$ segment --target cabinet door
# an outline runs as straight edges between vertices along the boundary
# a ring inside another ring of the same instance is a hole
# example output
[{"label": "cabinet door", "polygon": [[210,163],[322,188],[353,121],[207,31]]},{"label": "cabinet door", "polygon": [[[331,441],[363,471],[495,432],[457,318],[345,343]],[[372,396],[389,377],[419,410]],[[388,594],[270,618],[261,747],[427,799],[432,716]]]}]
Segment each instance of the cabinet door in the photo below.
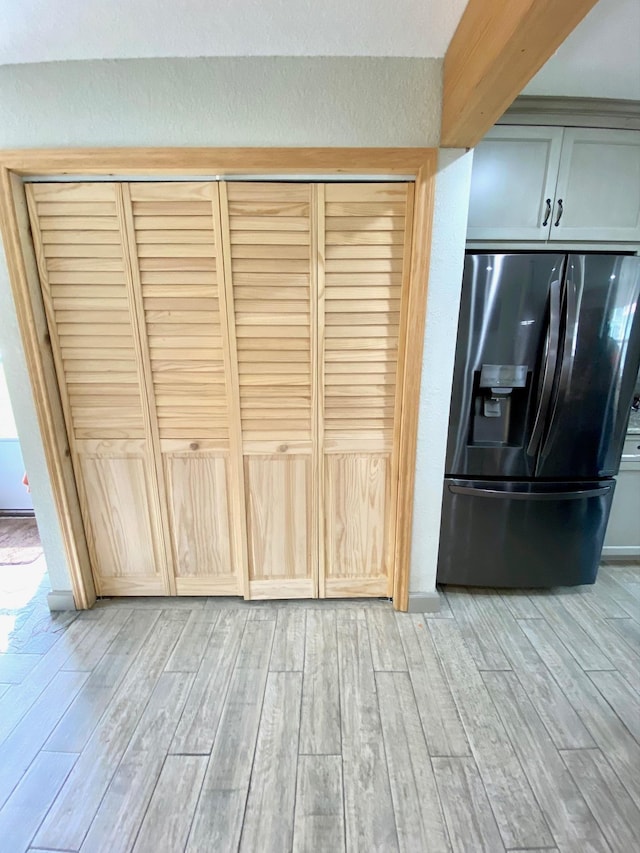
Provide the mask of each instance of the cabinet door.
[{"label": "cabinet door", "polygon": [[148,377],[152,427],[160,463],[157,467],[158,488],[164,500],[177,594],[236,595],[244,592],[241,506],[237,486],[240,475],[238,447],[234,444],[234,426],[237,413],[231,369],[236,354],[230,352],[224,273],[221,252],[218,185],[210,182],[135,183],[125,189],[125,207],[129,210],[133,275],[140,300],[141,333]]},{"label": "cabinet door", "polygon": [[627,436],[624,447],[609,520],[604,543],[603,556],[639,557],[640,551],[640,435]]},{"label": "cabinet door", "polygon": [[316,190],[311,184],[232,182],[220,186],[222,226],[225,237],[225,263],[233,288],[233,330],[237,355],[244,474],[243,483],[246,518],[249,598],[317,597],[317,528],[311,521],[317,517],[316,433],[315,400],[317,389],[314,368],[316,358],[317,300],[315,211],[312,203]]},{"label": "cabinet door", "polygon": [[321,374],[320,412],[323,465],[323,517],[320,566],[320,595],[329,597],[391,595],[394,543],[397,465],[394,452],[399,410],[397,378],[404,275],[408,273],[412,185],[398,184],[329,184],[324,187],[324,202],[321,207],[323,243],[319,290],[322,325],[320,330]]},{"label": "cabinet door", "polygon": [[[565,130],[550,238],[554,240],[631,241],[640,242],[640,131],[571,128]],[[556,226],[561,206],[562,213]]]},{"label": "cabinet door", "polygon": [[127,262],[126,231],[121,185],[109,183],[29,184],[26,191],[46,313],[97,594],[102,595],[134,595],[169,594],[170,587],[152,452],[147,433],[146,397],[140,361],[130,270]]},{"label": "cabinet door", "polygon": [[539,240],[548,238],[563,132],[563,128],[495,126],[475,148],[471,184],[467,237],[470,240]]}]

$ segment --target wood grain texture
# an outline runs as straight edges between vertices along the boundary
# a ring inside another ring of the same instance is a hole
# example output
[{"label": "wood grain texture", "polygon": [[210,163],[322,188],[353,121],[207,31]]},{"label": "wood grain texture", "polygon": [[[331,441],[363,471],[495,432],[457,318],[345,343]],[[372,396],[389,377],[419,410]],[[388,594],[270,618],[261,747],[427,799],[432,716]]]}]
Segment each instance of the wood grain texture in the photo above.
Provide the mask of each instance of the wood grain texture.
[{"label": "wood grain texture", "polygon": [[595,4],[596,0],[530,0],[516,4],[505,4],[499,0],[471,0],[465,9],[445,56],[441,145],[445,147],[472,148],[498,119],[533,76]]},{"label": "wood grain texture", "polygon": [[345,853],[344,812],[342,789],[342,761],[340,755],[300,755],[298,759],[296,801],[293,846],[294,853],[316,853],[320,851],[335,853]]},{"label": "wood grain texture", "polygon": [[264,694],[269,660],[275,625],[272,621],[253,621],[247,622],[219,725],[187,845],[186,850],[237,849],[240,841]]},{"label": "wood grain texture", "polygon": [[274,456],[245,456],[245,491],[247,503],[247,526],[250,580],[270,580],[274,582],[273,597],[277,597],[278,581],[310,579],[312,575],[310,545],[310,460],[308,456],[283,454]]},{"label": "wood grain texture", "polygon": [[493,810],[506,847],[551,845],[553,840],[530,786],[479,673],[475,666],[456,625],[444,620],[432,620],[428,626],[448,680]]},{"label": "wood grain texture", "polygon": [[376,688],[365,621],[356,618],[352,620],[340,619],[337,623],[342,742],[347,849],[388,852],[399,849],[399,845],[383,743],[379,712],[376,701]]},{"label": "wood grain texture", "polygon": [[489,690],[507,733],[516,751],[556,842],[562,848],[588,849],[606,851],[608,846],[594,818],[544,728],[516,675],[512,673],[483,673],[483,679]]},{"label": "wood grain texture", "polygon": [[450,851],[449,839],[436,792],[436,784],[409,675],[402,672],[377,672],[375,678],[392,795],[398,830],[399,849],[408,853],[418,850]]},{"label": "wood grain texture", "polygon": [[487,851],[504,851],[505,849],[481,779],[473,759],[458,757],[441,757],[433,759],[433,768],[453,850],[457,853],[465,853],[478,850]]},{"label": "wood grain texture", "polygon": [[640,823],[640,810],[634,803],[600,750],[583,750],[565,751],[561,753],[563,760],[592,813],[598,822],[612,851],[620,853],[631,850],[637,845],[637,834]]},{"label": "wood grain texture", "polygon": [[4,150],[0,158],[0,166],[17,174],[40,175],[80,174],[91,175],[156,175],[160,178],[167,175],[281,174],[334,174],[413,175],[433,153],[433,148],[317,148],[216,148],[186,147],[181,148],[101,148]]},{"label": "wood grain texture", "polygon": [[258,849],[275,853],[292,848],[296,786],[296,774],[302,686],[302,674],[297,672],[270,672],[267,680],[249,792],[243,822],[240,850],[250,853]]},{"label": "wood grain texture", "polygon": [[408,607],[410,561],[418,420],[423,347],[425,331],[428,278],[437,158],[434,152],[417,173],[414,189],[414,208],[412,220],[412,240],[411,267],[405,313],[401,319],[401,347],[405,348],[399,359],[404,369],[398,378],[399,386],[398,391],[402,399],[402,416],[398,439],[398,476],[399,490],[397,499],[393,599],[395,610],[406,611]]},{"label": "wood grain texture", "polygon": [[304,676],[301,711],[300,754],[338,754],[341,750],[341,726],[336,615],[329,611],[309,610],[307,614],[304,653]]},{"label": "wood grain texture", "polygon": [[429,632],[423,618],[397,615],[396,619],[408,666],[430,756],[471,756],[471,750],[456,705]]},{"label": "wood grain texture", "polygon": [[226,580],[240,593],[241,589],[232,554],[232,524],[228,480],[228,455],[208,452],[192,452],[188,454],[165,454],[167,489],[170,502],[170,519],[176,576],[182,578],[198,578],[204,591],[207,579]]},{"label": "wood grain texture", "polygon": [[206,768],[206,759],[202,756],[182,755],[178,756],[168,755],[166,759],[139,832],[133,849],[134,853],[155,853],[164,847],[169,850],[183,849],[186,842],[200,789]]}]

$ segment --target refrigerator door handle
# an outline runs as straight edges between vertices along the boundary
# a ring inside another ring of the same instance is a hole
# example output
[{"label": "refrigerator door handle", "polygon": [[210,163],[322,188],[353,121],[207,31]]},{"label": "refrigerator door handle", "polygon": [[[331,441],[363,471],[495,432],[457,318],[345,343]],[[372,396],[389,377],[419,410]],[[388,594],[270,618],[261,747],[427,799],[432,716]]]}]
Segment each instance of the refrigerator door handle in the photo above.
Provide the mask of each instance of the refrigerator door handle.
[{"label": "refrigerator door handle", "polygon": [[555,414],[564,402],[572,371],[576,345],[578,313],[579,309],[575,283],[567,277],[566,286],[565,321],[564,339],[562,349],[562,360],[557,390],[548,423],[547,433],[540,451],[540,459],[545,459],[548,455],[554,439],[557,428],[555,421]]},{"label": "refrigerator door handle", "polygon": [[543,434],[552,393],[557,364],[560,332],[560,293],[561,283],[559,279],[551,282],[550,289],[550,316],[543,373],[542,389],[531,435],[526,452],[528,456],[534,456],[538,450]]},{"label": "refrigerator door handle", "polygon": [[489,489],[477,487],[461,486],[449,484],[448,488],[451,493],[482,497],[513,500],[542,501],[561,500],[575,500],[606,495],[611,491],[614,485],[610,484],[598,488],[558,492],[559,491],[545,492],[518,492]]}]

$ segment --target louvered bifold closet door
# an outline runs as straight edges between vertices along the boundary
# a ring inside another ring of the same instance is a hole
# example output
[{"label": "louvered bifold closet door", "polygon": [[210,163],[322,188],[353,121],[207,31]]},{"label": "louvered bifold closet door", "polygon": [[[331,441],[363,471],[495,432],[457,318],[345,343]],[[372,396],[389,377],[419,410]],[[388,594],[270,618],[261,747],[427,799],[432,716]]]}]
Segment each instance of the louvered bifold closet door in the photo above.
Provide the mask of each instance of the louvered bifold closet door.
[{"label": "louvered bifold closet door", "polygon": [[202,594],[240,595],[244,594],[242,512],[239,459],[239,411],[235,373],[236,352],[230,352],[224,270],[221,255],[218,185],[211,182],[167,182],[163,183],[134,183],[129,186],[132,240],[131,252],[139,287],[152,410],[160,463],[158,473],[159,488],[167,507],[167,520],[177,594]]},{"label": "louvered bifold closet door", "polygon": [[229,235],[226,249],[232,282],[240,402],[250,598],[315,597],[317,593],[317,526],[311,521],[317,519],[316,426],[314,415],[316,334],[317,324],[315,196],[316,188],[308,184],[232,182],[220,186],[223,233]]},{"label": "louvered bifold closet door", "polygon": [[403,302],[409,270],[413,185],[400,183],[358,184],[326,184],[321,227],[324,238],[324,270],[320,275],[321,310],[324,320],[321,336],[322,420],[324,515],[320,585],[320,595],[335,596],[392,595],[397,489],[397,454],[400,413],[399,363]]},{"label": "louvered bifold closet door", "polygon": [[44,302],[96,587],[98,595],[167,594],[170,590],[152,451],[148,436],[148,420],[136,322],[131,271],[127,258],[126,226],[121,185],[112,183],[27,184],[26,192]]}]

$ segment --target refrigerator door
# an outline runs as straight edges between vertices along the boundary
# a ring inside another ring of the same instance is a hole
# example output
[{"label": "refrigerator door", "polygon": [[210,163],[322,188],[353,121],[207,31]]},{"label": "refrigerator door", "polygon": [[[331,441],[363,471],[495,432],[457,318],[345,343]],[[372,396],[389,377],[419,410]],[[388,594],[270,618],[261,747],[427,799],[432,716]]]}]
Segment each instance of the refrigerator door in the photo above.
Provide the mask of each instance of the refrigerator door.
[{"label": "refrigerator door", "polygon": [[557,382],[550,416],[540,448],[535,475],[542,478],[581,479],[613,476],[618,469],[640,356],[640,257],[595,255],[569,255],[563,304],[563,336]]},{"label": "refrigerator door", "polygon": [[510,588],[540,588],[591,583],[595,580],[615,486],[615,480],[587,481],[578,483],[546,482],[503,482],[447,478],[444,484],[443,509],[437,577],[437,583]]},{"label": "refrigerator door", "polygon": [[447,474],[459,476],[534,477],[536,460],[552,395],[560,333],[560,288],[567,256],[553,253],[521,254],[470,254],[465,261],[450,415],[446,468]]}]

